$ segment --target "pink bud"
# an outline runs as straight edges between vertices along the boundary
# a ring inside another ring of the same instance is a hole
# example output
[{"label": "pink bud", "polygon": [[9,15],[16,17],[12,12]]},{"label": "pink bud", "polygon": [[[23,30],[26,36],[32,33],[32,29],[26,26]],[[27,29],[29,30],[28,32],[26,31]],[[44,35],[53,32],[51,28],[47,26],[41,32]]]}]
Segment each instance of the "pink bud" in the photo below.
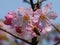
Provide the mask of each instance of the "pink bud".
[{"label": "pink bud", "polygon": [[9,14],[4,17],[7,19],[13,19],[15,17],[13,15],[9,15]]}]

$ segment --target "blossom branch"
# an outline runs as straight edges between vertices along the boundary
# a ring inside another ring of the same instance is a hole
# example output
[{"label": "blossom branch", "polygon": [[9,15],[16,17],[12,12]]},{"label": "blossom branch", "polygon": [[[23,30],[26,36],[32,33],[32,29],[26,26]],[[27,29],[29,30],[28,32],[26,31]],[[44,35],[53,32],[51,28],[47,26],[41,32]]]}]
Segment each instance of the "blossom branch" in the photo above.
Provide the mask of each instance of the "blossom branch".
[{"label": "blossom branch", "polygon": [[5,32],[16,38],[21,40],[29,44],[31,44],[31,42],[28,42],[28,41],[21,38],[9,32],[4,29],[0,28],[0,30]]}]

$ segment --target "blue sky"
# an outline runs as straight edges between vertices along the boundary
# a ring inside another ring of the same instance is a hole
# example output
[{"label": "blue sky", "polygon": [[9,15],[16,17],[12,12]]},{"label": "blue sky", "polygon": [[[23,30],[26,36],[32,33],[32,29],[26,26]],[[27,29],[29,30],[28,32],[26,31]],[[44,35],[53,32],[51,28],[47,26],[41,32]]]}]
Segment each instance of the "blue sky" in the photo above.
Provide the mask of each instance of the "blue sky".
[{"label": "blue sky", "polygon": [[[12,10],[16,11],[16,9],[22,6],[25,7],[29,7],[31,6],[26,3],[22,3],[24,2],[21,0],[0,0],[0,19],[4,19],[5,14],[6,15],[8,11]],[[60,6],[60,0],[48,0],[44,2],[43,5],[47,3],[52,2],[52,8],[53,6],[52,10],[56,12],[58,16],[56,20],[52,21],[55,23],[60,23],[60,8],[59,10]],[[33,0],[35,1],[37,0]]]}]

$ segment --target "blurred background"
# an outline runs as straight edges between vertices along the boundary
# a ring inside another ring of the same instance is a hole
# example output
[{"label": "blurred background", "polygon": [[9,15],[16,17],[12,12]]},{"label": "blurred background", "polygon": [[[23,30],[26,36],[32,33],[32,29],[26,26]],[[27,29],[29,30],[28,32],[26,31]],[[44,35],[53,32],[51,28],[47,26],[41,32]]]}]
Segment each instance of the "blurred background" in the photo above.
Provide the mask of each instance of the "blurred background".
[{"label": "blurred background", "polygon": [[[0,0],[0,22],[4,20],[4,17],[7,14],[8,11],[13,10],[16,11],[17,8],[19,8],[19,7],[25,7],[25,8],[30,7],[30,5],[26,3],[23,2],[23,0]],[[54,45],[56,42],[60,41],[60,33],[57,32],[57,31],[55,31],[55,29],[53,28],[53,31],[50,32],[48,33],[44,36],[41,35],[39,39],[40,41],[39,41],[39,45]],[[24,45],[24,44],[21,43],[21,41],[17,39],[17,42],[16,42],[15,38],[10,35],[2,31],[0,31],[0,45]],[[54,24],[57,28],[60,29],[60,5],[59,4],[60,4],[60,0],[47,0],[47,1],[43,2],[42,6],[44,6],[46,4],[50,2],[52,2],[52,11],[55,11],[57,14],[58,16],[57,19],[51,22]],[[35,4],[36,0],[33,0]],[[9,36],[12,38],[9,38]],[[28,44],[25,44],[25,45],[28,45]],[[9,36],[6,35],[9,35]],[[25,43],[23,42],[23,43]],[[13,39],[13,40],[12,40]],[[21,44],[20,44],[21,43]],[[59,45],[60,45],[60,44]]]}]

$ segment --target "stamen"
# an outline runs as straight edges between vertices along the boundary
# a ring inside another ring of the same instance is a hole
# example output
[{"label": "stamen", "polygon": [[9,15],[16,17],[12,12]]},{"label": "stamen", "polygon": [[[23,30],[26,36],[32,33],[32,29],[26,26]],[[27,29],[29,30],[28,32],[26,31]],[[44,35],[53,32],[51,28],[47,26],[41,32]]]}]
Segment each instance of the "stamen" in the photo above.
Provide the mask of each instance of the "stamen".
[{"label": "stamen", "polygon": [[47,19],[46,18],[46,15],[43,14],[39,17],[43,20]]},{"label": "stamen", "polygon": [[31,18],[27,15],[29,14],[27,14],[23,16],[23,22],[25,22],[29,20]]}]

